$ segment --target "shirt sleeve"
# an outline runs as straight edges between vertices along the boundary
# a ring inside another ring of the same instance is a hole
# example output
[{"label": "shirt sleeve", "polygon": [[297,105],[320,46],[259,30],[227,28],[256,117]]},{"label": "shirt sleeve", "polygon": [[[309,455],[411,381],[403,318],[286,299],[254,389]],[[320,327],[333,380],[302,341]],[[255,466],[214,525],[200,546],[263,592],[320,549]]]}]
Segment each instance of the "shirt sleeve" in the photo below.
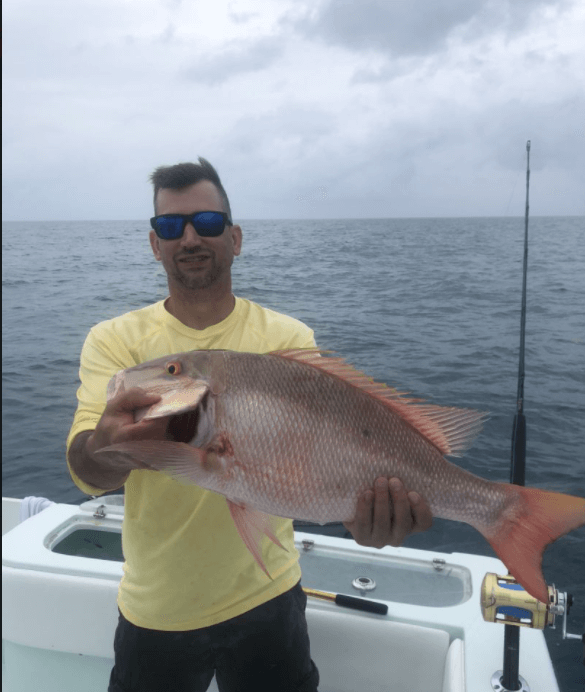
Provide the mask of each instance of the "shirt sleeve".
[{"label": "shirt sleeve", "polygon": [[313,330],[303,324],[304,329],[295,332],[290,340],[290,345],[287,345],[286,348],[316,348],[316,344]]},{"label": "shirt sleeve", "polygon": [[68,468],[73,481],[78,488],[89,495],[100,495],[107,491],[92,486],[81,480],[73,471],[69,463],[68,455],[71,444],[77,435],[82,432],[94,430],[105,408],[107,384],[112,376],[118,371],[132,366],[136,364],[130,352],[123,342],[110,330],[105,329],[102,323],[91,330],[83,346],[81,354],[79,375],[81,383],[77,393],[78,405],[66,443]]}]

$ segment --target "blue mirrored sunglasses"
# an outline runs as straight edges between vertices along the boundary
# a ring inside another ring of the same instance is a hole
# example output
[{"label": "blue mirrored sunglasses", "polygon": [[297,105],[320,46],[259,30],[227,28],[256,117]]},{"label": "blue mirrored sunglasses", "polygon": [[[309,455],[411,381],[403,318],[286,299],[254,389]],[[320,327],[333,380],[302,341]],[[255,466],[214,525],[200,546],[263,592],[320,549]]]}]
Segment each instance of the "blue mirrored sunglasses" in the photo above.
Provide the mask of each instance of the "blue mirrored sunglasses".
[{"label": "blue mirrored sunglasses", "polygon": [[187,223],[191,223],[200,237],[216,237],[222,234],[226,225],[233,225],[227,214],[223,212],[211,211],[201,211],[190,214],[166,214],[155,216],[150,219],[151,226],[159,238],[167,240],[175,240],[183,236]]}]

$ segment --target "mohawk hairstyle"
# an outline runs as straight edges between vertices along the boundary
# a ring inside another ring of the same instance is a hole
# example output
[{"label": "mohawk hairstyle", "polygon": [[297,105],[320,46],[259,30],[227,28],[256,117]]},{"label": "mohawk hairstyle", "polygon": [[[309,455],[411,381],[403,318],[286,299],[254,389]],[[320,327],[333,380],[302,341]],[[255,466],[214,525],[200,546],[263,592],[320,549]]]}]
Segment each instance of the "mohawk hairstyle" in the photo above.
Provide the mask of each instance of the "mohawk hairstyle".
[{"label": "mohawk hairstyle", "polygon": [[227,194],[214,167],[204,158],[198,157],[199,164],[187,162],[169,166],[161,166],[155,169],[149,178],[154,187],[154,204],[155,216],[157,212],[157,195],[160,189],[169,189],[178,190],[202,181],[209,181],[215,185],[220,195],[224,210],[232,220],[231,210]]}]

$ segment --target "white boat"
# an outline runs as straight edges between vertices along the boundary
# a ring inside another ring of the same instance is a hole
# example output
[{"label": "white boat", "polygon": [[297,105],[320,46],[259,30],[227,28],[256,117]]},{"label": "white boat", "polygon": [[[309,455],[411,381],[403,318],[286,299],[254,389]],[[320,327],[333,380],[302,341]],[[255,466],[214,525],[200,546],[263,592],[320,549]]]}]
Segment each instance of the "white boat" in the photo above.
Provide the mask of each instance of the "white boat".
[{"label": "white boat", "polygon": [[[347,609],[331,602],[309,598],[307,613],[312,657],[320,670],[320,692],[366,692],[398,690],[402,692],[491,692],[498,689],[503,657],[504,626],[483,621],[480,606],[480,587],[486,572],[507,573],[503,564],[497,559],[461,553],[443,553],[405,548],[368,549],[346,539],[296,532],[305,587],[350,595],[388,605],[385,615]],[[88,501],[79,506],[55,504],[20,522],[20,499],[2,498],[3,562],[3,689],[7,692],[105,692],[113,662],[113,640],[118,616],[116,602],[118,583],[122,575],[121,536],[123,496],[112,495]],[[541,630],[521,628],[519,674],[533,692],[558,692],[559,688]],[[218,689],[213,681],[210,690]]]}]

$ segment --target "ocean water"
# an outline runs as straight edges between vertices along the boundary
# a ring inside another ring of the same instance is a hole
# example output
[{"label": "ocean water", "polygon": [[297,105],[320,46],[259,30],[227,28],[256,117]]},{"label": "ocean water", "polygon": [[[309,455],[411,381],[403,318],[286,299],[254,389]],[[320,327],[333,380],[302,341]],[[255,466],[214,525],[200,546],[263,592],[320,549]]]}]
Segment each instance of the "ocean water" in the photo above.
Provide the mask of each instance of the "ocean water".
[{"label": "ocean water", "polygon": [[[490,412],[490,417],[473,447],[457,463],[475,473],[494,480],[509,481],[510,442],[517,387],[524,218],[453,219],[283,220],[242,222],[245,244],[233,267],[234,293],[301,319],[314,329],[319,346],[339,353],[373,377],[438,404],[472,407]],[[147,223],[141,221],[3,222],[3,496],[35,495],[75,504],[85,498],[70,480],[65,463],[65,439],[75,410],[79,352],[92,324],[163,298],[167,295],[166,277],[149,250]],[[534,218],[530,220],[524,414],[528,420],[526,484],[585,497],[585,217]],[[545,552],[543,567],[547,581],[575,595],[569,630],[581,633],[585,627],[585,528],[559,540]],[[491,549],[479,534],[466,525],[436,519],[432,530],[408,539],[407,546],[492,555]],[[562,692],[583,690],[585,667],[581,666],[582,645],[575,641],[562,642],[559,631],[546,633]]]}]

